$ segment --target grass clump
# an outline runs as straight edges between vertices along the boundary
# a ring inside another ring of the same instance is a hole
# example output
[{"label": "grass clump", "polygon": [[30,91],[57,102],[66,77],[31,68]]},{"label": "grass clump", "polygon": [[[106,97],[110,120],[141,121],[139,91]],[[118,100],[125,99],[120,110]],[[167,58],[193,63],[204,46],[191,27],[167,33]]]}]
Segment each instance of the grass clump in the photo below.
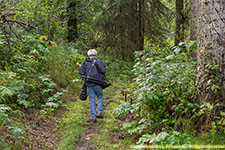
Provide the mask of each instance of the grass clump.
[{"label": "grass clump", "polygon": [[225,133],[219,133],[212,135],[209,131],[208,133],[204,132],[201,133],[201,134],[193,139],[194,143],[194,144],[205,145],[225,145]]},{"label": "grass clump", "polygon": [[67,112],[64,113],[64,116],[62,120],[60,120],[59,132],[63,133],[62,141],[59,144],[60,150],[69,150],[74,149],[76,148],[76,144],[79,140],[82,133],[85,129],[86,122],[87,118],[86,116],[88,109],[88,103],[79,101],[75,101],[77,102],[69,102],[67,105]]}]

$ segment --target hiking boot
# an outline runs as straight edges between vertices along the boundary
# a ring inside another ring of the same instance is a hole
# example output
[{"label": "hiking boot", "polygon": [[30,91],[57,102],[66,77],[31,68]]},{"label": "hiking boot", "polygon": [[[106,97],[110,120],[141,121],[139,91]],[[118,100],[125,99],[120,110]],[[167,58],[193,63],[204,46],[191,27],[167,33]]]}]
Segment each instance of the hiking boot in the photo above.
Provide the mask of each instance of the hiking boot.
[{"label": "hiking boot", "polygon": [[88,123],[93,124],[97,122],[97,120],[95,119],[91,119],[87,121]]},{"label": "hiking boot", "polygon": [[96,117],[99,118],[103,118],[103,115],[101,114],[96,114]]}]

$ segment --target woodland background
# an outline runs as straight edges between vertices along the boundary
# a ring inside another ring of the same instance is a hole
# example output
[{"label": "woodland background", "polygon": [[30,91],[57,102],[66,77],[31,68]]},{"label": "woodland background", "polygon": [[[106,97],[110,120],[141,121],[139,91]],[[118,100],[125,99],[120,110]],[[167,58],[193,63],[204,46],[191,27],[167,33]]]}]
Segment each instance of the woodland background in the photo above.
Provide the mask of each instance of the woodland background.
[{"label": "woodland background", "polygon": [[[107,67],[107,76],[114,84],[117,89],[116,107],[110,112],[120,123],[116,124],[110,132],[118,132],[123,133],[123,139],[132,137],[134,144],[171,144],[178,145],[195,143],[200,144],[224,144],[225,135],[225,58],[225,0],[220,0],[0,0],[0,7],[0,121],[0,149],[54,149],[61,146],[53,144],[63,140],[61,135],[56,139],[46,138],[36,133],[51,135],[47,130],[60,129],[66,124],[60,121],[60,116],[68,111],[68,105],[78,97],[82,83],[77,70],[87,55],[87,50],[94,47],[98,52],[98,57],[102,58]],[[81,133],[75,132],[74,139],[70,142],[75,145]],[[43,125],[47,127],[48,123],[53,125],[39,132],[37,128]],[[74,121],[74,129],[82,125]],[[52,116],[57,116],[59,119],[52,120]]]}]

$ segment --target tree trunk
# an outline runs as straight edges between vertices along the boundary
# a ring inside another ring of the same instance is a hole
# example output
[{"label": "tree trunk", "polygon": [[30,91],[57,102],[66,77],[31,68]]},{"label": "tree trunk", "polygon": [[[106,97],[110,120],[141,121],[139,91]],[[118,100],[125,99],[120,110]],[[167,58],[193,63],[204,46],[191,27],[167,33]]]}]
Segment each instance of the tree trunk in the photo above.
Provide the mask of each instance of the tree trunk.
[{"label": "tree trunk", "polygon": [[78,38],[77,25],[76,10],[75,12],[76,8],[76,3],[74,2],[70,2],[67,8],[68,21],[67,24],[68,30],[68,34],[67,36],[68,42],[72,42],[75,41],[76,38]]},{"label": "tree trunk", "polygon": [[225,0],[199,0],[199,15],[198,42],[197,58],[198,64],[198,72],[197,81],[200,93],[200,102],[211,100],[215,100],[217,98],[225,97]]},{"label": "tree trunk", "polygon": [[138,4],[139,8],[139,13],[138,11],[139,15],[138,22],[139,22],[138,35],[138,50],[140,51],[144,49],[144,32],[145,28],[144,27],[144,23],[145,19],[144,18],[145,1],[143,0],[139,0]]},{"label": "tree trunk", "polygon": [[198,0],[192,0],[190,1],[191,13],[191,17],[190,19],[191,21],[190,26],[191,24],[190,31],[190,40],[193,41],[197,40],[197,28],[198,12]]},{"label": "tree trunk", "polygon": [[184,23],[185,19],[184,18],[184,14],[183,10],[184,6],[183,7],[184,3],[183,0],[176,0],[176,22],[175,37],[174,44],[177,45],[181,42],[184,41]]}]

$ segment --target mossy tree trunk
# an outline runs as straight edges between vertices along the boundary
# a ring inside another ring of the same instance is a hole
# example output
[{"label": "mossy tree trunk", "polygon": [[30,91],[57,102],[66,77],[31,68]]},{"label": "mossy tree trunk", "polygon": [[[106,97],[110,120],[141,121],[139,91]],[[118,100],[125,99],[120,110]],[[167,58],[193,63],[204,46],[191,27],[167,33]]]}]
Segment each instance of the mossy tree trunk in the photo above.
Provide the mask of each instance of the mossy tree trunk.
[{"label": "mossy tree trunk", "polygon": [[213,101],[218,100],[222,97],[225,97],[225,0],[199,0],[199,15],[198,38],[198,48],[197,52],[198,70],[197,83],[199,88],[200,94],[200,102],[212,100]]}]

